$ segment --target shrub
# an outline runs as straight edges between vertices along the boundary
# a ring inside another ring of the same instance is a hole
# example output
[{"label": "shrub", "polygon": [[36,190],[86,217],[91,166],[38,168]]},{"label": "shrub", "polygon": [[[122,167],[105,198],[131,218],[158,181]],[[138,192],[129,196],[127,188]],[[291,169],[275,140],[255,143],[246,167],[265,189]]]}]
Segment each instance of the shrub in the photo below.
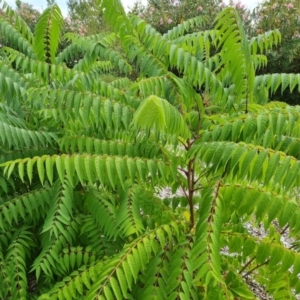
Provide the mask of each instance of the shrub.
[{"label": "shrub", "polygon": [[[263,52],[280,42],[280,35],[276,30],[264,33],[250,40],[246,38],[239,15],[232,7],[219,13],[213,30],[189,34],[185,33],[203,19],[188,20],[162,35],[136,16],[127,17],[119,1],[103,0],[102,7],[113,32],[87,37],[72,36],[72,44],[62,52],[57,54],[62,17],[58,6],[52,5],[43,12],[33,35],[22,20],[12,11],[13,25],[7,29],[7,37],[17,50],[2,48],[0,68],[1,100],[0,106],[1,146],[0,167],[0,299],[214,299],[255,298],[247,282],[254,280],[263,286],[276,299],[291,298],[300,291],[299,277],[300,259],[297,242],[288,248],[280,239],[284,231],[297,241],[300,231],[299,186],[300,179],[299,144],[300,109],[283,103],[268,102],[269,94],[280,90],[299,88],[299,74],[273,74],[255,76],[255,71],[267,62]],[[249,230],[249,223],[253,228],[264,226],[266,234],[262,239]],[[71,70],[65,64],[79,53],[82,57]],[[170,188],[173,194],[162,199],[160,190]],[[134,68],[139,74],[135,81],[127,78]],[[218,50],[210,56],[211,45]],[[110,75],[115,70],[121,77]]]}]

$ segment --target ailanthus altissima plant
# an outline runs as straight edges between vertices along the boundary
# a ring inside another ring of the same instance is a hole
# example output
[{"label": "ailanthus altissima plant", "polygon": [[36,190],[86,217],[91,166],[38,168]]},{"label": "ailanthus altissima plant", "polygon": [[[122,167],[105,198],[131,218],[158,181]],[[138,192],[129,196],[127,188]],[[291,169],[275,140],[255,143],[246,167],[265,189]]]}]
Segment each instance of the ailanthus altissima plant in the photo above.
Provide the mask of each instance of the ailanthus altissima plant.
[{"label": "ailanthus altissima plant", "polygon": [[[268,32],[248,40],[244,33],[239,17],[234,9],[228,8],[219,14],[213,30],[189,34],[190,29],[203,21],[202,16],[189,20],[162,35],[135,16],[126,16],[119,0],[102,0],[101,7],[112,32],[85,38],[73,35],[66,36],[73,42],[63,52],[57,53],[62,16],[57,5],[49,6],[43,13],[33,33],[15,12],[5,5],[10,21],[0,20],[1,33],[10,41],[11,48],[5,47],[1,50],[0,69],[1,100],[0,107],[0,299],[255,299],[248,283],[254,280],[276,299],[293,299],[300,291],[300,258],[298,242],[300,230],[299,189],[300,181],[300,107],[277,102],[268,102],[268,96],[278,90],[299,90],[300,74],[270,74],[256,77],[255,71],[267,63],[263,52],[280,42],[280,34],[276,31]],[[251,234],[249,223],[253,228],[263,226],[267,232],[263,238]],[[280,239],[285,231],[295,242],[289,248]],[[169,197],[161,197],[161,191],[168,188],[174,193]]]}]

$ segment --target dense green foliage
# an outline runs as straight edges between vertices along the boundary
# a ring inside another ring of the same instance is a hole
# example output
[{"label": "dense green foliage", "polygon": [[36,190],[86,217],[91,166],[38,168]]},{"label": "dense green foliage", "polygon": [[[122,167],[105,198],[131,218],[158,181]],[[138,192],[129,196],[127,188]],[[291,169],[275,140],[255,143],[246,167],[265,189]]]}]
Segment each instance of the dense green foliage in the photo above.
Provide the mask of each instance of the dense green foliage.
[{"label": "dense green foliage", "polygon": [[299,1],[291,0],[264,0],[257,8],[254,26],[257,33],[263,32],[267,30],[275,29],[279,29],[282,35],[282,43],[275,48],[271,52],[269,56],[270,61],[267,67],[269,71],[273,72],[280,69],[286,72],[295,72],[300,70],[299,64],[300,56],[300,21],[299,17],[300,11],[300,5]]},{"label": "dense green foliage", "polygon": [[[0,0],[0,17],[2,21],[0,31],[0,47],[5,46],[11,47],[18,50],[15,46],[15,42],[11,42],[11,38],[8,38],[10,33],[12,33],[10,26],[13,25],[13,20],[11,16],[13,10],[4,2]],[[15,12],[26,24],[31,32],[34,32],[37,24],[41,16],[41,12],[33,7],[33,5],[27,3],[19,0],[16,0],[16,7]],[[70,32],[75,33],[81,35],[86,35],[88,31],[86,25],[77,19],[71,19],[67,17],[62,20],[63,24],[61,30],[62,36]],[[67,47],[71,43],[66,39],[60,39],[59,44],[59,51],[61,51]],[[49,6],[52,0],[48,0]]]},{"label": "dense green foliage", "polygon": [[[269,96],[277,90],[299,90],[300,74],[272,74],[256,76],[255,72],[267,63],[263,53],[281,41],[279,31],[270,31],[248,40],[237,12],[231,7],[218,14],[213,30],[189,33],[189,29],[204,21],[201,17],[188,20],[162,35],[136,16],[126,16],[119,0],[103,0],[101,9],[112,32],[86,37],[68,35],[72,43],[62,52],[57,52],[62,22],[61,12],[56,5],[49,6],[43,13],[33,33],[26,24],[14,11],[10,10],[10,24],[0,19],[2,31],[14,48],[2,47],[0,59],[0,171],[0,299],[254,299],[247,282],[254,280],[276,299],[295,299],[295,294],[300,293],[300,258],[298,243],[287,247],[279,238],[286,232],[297,241],[300,233],[299,189],[300,185],[300,108],[277,102],[268,102]],[[255,236],[248,226],[267,229],[264,238]],[[170,196],[162,196],[163,189],[173,190]],[[76,63],[72,69],[68,68],[69,62]],[[211,46],[217,50],[211,56]],[[137,73],[133,81],[132,70]],[[81,60],[73,62],[80,54]]]},{"label": "dense green foliage", "polygon": [[[255,16],[253,19],[253,26],[255,31],[259,33],[275,29],[279,29],[282,35],[282,42],[267,53],[268,63],[266,67],[260,71],[263,73],[300,73],[300,67],[300,2],[296,0],[264,0],[256,9]],[[287,102],[291,104],[299,104],[300,100],[299,93],[295,92],[290,94],[288,93],[280,94],[282,93],[276,93],[271,97],[274,99],[279,99]]]},{"label": "dense green foliage", "polygon": [[[190,18],[202,16],[205,21],[190,29],[195,31],[211,29],[215,18],[220,11],[228,6],[233,7],[238,11],[242,21],[246,35],[250,38],[267,31],[278,29],[282,35],[282,42],[265,53],[268,59],[268,64],[259,70],[259,74],[278,73],[300,73],[300,17],[300,2],[297,0],[263,0],[252,10],[245,5],[249,1],[244,1],[232,0],[225,2],[217,0],[148,0],[146,6],[137,1],[131,12],[143,19],[158,31],[164,34],[170,29],[175,26]],[[284,101],[290,104],[300,104],[300,96],[297,91],[292,93],[288,91],[283,93],[277,92],[272,95],[270,99]]]}]

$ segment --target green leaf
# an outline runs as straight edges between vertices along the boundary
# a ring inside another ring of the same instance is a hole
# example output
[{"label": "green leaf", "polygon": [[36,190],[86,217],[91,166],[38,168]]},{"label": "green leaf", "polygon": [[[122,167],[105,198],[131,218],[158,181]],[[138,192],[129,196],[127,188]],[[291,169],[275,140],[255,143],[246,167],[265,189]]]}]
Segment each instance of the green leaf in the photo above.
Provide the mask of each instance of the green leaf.
[{"label": "green leaf", "polygon": [[236,287],[232,288],[232,292],[236,295],[240,297],[242,297],[242,299],[253,299],[253,293],[244,286],[238,286],[240,287]]},{"label": "green leaf", "polygon": [[190,137],[190,133],[187,125],[178,111],[178,110],[165,100],[153,95],[154,96],[150,96],[143,101],[138,109],[135,114],[134,119],[136,126],[143,128],[153,128],[159,131],[166,132],[166,133],[180,135],[186,138]]}]

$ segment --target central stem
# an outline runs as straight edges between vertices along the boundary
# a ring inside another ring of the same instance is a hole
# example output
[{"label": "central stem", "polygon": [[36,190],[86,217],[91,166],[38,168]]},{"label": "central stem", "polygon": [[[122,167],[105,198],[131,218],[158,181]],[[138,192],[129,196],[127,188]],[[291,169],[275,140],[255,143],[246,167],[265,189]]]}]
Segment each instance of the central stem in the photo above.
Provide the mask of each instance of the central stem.
[{"label": "central stem", "polygon": [[[194,178],[195,174],[194,165],[194,158],[190,160],[189,160],[187,168],[187,174],[186,172],[188,187],[188,191],[187,195],[190,211],[190,216],[191,228],[195,227],[194,226],[195,221],[194,216],[194,205],[193,201],[194,191],[194,186],[195,182]],[[187,150],[189,150],[192,145],[191,141],[188,141]]]}]

